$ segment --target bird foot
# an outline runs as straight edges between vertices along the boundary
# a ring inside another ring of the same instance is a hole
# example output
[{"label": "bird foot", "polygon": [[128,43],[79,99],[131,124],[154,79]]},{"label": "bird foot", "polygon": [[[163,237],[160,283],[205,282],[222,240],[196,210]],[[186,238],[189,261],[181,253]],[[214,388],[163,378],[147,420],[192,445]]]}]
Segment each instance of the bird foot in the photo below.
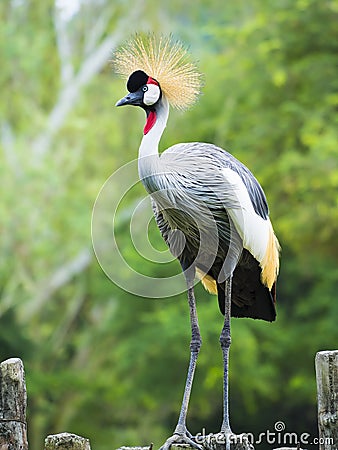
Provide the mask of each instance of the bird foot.
[{"label": "bird foot", "polygon": [[170,437],[165,442],[160,449],[161,450],[169,450],[172,445],[179,444],[185,444],[198,450],[203,450],[203,446],[197,443],[196,443],[192,435],[187,431],[183,432],[185,433],[175,433]]},{"label": "bird foot", "polygon": [[202,445],[204,449],[213,450],[251,450],[254,448],[250,442],[246,434],[235,435],[230,429],[214,434],[210,434],[206,436],[201,440],[197,441]]}]

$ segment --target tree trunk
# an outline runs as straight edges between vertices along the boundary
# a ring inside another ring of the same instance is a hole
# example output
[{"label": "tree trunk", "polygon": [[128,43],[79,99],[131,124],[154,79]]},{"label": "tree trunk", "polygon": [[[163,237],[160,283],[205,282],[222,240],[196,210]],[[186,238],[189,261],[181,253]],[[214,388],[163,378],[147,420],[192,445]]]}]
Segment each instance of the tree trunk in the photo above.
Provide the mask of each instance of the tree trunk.
[{"label": "tree trunk", "polygon": [[12,358],[5,361],[0,364],[0,450],[28,450],[26,418],[26,405],[27,401],[24,369],[22,361],[17,358]]},{"label": "tree trunk", "polygon": [[320,450],[332,450],[338,443],[338,358],[338,350],[333,351],[322,351],[317,353],[315,361],[316,369],[318,408],[319,447]]}]

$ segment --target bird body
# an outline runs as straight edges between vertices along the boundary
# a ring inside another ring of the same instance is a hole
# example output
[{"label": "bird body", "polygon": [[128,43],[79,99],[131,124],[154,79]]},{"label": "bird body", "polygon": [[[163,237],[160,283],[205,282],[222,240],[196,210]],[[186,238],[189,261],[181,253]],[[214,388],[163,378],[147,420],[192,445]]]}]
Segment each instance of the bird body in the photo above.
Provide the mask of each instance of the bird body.
[{"label": "bird body", "polygon": [[[234,270],[232,302],[238,307],[232,310],[233,316],[258,318],[271,321],[275,319],[274,299],[270,292],[274,284],[278,270],[278,242],[274,234],[268,214],[268,207],[264,193],[257,180],[247,168],[228,152],[212,144],[196,142],[177,144],[169,148],[159,155],[157,138],[162,135],[166,123],[168,103],[162,100],[163,104],[158,105],[156,122],[148,133],[144,135],[139,151],[139,175],[147,191],[152,197],[154,214],[161,233],[173,254],[187,266],[187,262],[195,262],[197,271],[205,287],[213,294],[217,294],[217,280],[230,246],[230,217],[242,241],[243,248],[247,250],[241,257],[237,265],[238,271]],[[201,243],[201,231],[205,235],[203,251],[199,254]],[[186,240],[185,248],[182,244],[182,234]],[[178,230],[182,233],[172,233]]]},{"label": "bird body", "polygon": [[179,108],[185,108],[195,100],[200,88],[200,78],[194,65],[186,60],[186,52],[180,44],[161,39],[157,45],[153,36],[146,39],[137,38],[115,55],[115,66],[118,73],[128,77],[127,88],[129,93],[115,104],[140,106],[146,113],[147,118],[139,150],[138,165],[140,179],[151,197],[155,218],[161,233],[171,252],[179,261],[186,279],[192,333],[190,361],[179,420],[173,436],[167,440],[162,449],[167,450],[174,442],[183,442],[202,449],[186,429],[186,416],[196,363],[201,344],[194,293],[194,279],[197,273],[206,288],[218,296],[218,304],[224,316],[224,325],[220,336],[220,340],[224,361],[224,407],[221,433],[226,436],[231,434],[228,406],[228,361],[231,338],[230,333],[230,317],[248,317],[270,321],[275,321],[275,286],[279,268],[279,244],[271,225],[266,197],[259,183],[250,171],[231,154],[213,144],[196,142],[177,144],[169,148],[160,155],[157,148],[168,119],[170,103]]}]

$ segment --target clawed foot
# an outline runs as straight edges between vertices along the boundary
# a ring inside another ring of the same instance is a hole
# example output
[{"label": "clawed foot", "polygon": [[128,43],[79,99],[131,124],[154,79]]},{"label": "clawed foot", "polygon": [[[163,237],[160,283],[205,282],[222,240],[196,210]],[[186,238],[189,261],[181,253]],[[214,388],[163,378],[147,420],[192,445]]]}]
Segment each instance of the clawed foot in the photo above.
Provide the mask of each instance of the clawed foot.
[{"label": "clawed foot", "polygon": [[217,450],[221,449],[230,450],[238,448],[250,450],[254,448],[245,434],[238,435],[234,434],[230,429],[226,431],[222,431],[218,433],[214,434],[210,434],[204,437],[202,441],[200,439],[199,441],[204,447],[210,450]]},{"label": "clawed foot", "polygon": [[230,450],[230,444],[232,440],[233,433],[232,433],[230,429],[229,431],[216,433],[217,434],[211,434],[207,435],[203,441],[203,446],[208,449],[211,450],[217,450],[221,446],[227,450]]},{"label": "clawed foot", "polygon": [[231,430],[227,430],[215,434],[211,434],[204,436],[201,435],[193,436],[187,431],[183,433],[174,433],[163,445],[159,450],[169,450],[172,445],[179,444],[185,444],[196,449],[201,450],[207,449],[210,450],[234,450],[238,449],[253,450],[253,447],[246,434],[235,435]]},{"label": "clawed foot", "polygon": [[187,431],[183,433],[174,433],[173,436],[169,437],[160,449],[161,450],[169,450],[172,445],[177,444],[186,444],[190,446],[199,450],[203,450],[203,447],[199,444],[196,443],[192,435]]}]

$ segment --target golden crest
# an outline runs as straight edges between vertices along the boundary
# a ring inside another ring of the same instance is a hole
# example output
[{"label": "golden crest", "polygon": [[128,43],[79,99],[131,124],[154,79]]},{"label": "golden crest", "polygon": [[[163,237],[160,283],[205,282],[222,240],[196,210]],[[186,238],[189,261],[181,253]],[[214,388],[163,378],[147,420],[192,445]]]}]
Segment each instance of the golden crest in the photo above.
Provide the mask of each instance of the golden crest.
[{"label": "golden crest", "polygon": [[200,93],[201,87],[202,77],[195,63],[191,61],[190,56],[186,49],[181,42],[174,40],[171,36],[167,37],[162,36],[157,39],[154,34],[141,35],[137,34],[129,41],[116,50],[113,56],[113,68],[116,73],[128,79],[131,74],[137,70],[141,70],[159,82],[163,94],[172,106],[179,109],[186,109],[194,103]]}]

